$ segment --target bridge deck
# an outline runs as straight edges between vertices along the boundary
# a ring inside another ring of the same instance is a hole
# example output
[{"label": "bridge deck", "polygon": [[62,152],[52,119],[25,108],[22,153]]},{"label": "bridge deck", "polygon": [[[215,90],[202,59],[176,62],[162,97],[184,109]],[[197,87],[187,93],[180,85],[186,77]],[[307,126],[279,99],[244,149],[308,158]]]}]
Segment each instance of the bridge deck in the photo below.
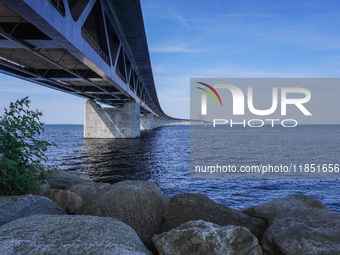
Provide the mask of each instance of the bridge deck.
[{"label": "bridge deck", "polygon": [[0,66],[1,72],[52,88],[116,107],[121,107],[133,98],[140,104],[142,113],[150,112],[162,118],[170,118],[162,110],[158,100],[154,83],[140,3],[138,0],[70,0],[66,1],[58,0],[0,0]]}]

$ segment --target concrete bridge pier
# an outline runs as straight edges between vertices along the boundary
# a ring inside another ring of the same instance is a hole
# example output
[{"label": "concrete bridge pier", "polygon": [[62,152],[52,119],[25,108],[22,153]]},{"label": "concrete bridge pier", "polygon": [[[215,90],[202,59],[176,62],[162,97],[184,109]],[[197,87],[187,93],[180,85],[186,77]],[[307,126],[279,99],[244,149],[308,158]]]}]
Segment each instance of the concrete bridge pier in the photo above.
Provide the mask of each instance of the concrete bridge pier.
[{"label": "concrete bridge pier", "polygon": [[162,127],[164,126],[164,119],[163,118],[159,118],[159,126]]},{"label": "concrete bridge pier", "polygon": [[155,128],[157,128],[161,126],[160,118],[159,117],[155,117],[154,120],[154,124]]},{"label": "concrete bridge pier", "polygon": [[140,129],[143,130],[150,130],[155,128],[156,127],[155,122],[155,118],[153,114],[151,113],[147,113],[149,114],[145,114],[142,116],[140,116]]},{"label": "concrete bridge pier", "polygon": [[84,119],[84,138],[135,138],[140,136],[140,105],[134,100],[130,101],[120,108],[103,108],[92,100],[88,100],[85,104]]}]

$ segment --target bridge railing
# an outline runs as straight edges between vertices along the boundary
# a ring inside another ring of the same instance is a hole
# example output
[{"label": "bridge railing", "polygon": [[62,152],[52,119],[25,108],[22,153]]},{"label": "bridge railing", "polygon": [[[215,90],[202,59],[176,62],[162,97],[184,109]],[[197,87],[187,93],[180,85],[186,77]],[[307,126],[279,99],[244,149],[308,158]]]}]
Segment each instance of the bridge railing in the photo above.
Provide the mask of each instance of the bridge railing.
[{"label": "bridge railing", "polygon": [[110,59],[106,54],[100,47],[87,31],[83,26],[81,29],[82,38],[83,37],[87,42],[97,53],[109,66],[110,64]]}]

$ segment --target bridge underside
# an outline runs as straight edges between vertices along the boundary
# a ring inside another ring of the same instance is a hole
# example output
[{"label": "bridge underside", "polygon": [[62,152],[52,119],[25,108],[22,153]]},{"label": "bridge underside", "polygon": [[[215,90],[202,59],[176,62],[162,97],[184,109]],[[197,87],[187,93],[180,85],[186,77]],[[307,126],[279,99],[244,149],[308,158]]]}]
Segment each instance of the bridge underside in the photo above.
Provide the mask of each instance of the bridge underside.
[{"label": "bridge underside", "polygon": [[[64,1],[68,3],[82,3],[81,12],[77,14],[77,22],[74,21],[74,14],[65,6],[63,1],[38,1],[5,0],[0,2],[0,67],[3,72],[38,84],[86,98],[115,107],[121,107],[127,102],[133,99],[139,102],[142,108],[141,112],[153,112],[158,115],[162,115],[161,109],[157,105],[159,99],[151,98],[149,90],[154,90],[153,79],[149,85],[144,80],[148,76],[140,74],[140,69],[136,63],[130,47],[126,40],[123,30],[118,28],[122,25],[115,21],[114,14],[109,10],[104,11],[106,1]],[[41,13],[49,14],[50,20],[46,20]],[[142,70],[152,75],[151,65],[148,70]],[[146,48],[138,48],[142,53]],[[114,1],[108,0],[111,5]],[[130,6],[133,9],[139,7]],[[47,7],[42,10],[41,6]]]},{"label": "bridge underside", "polygon": [[[84,136],[95,138],[116,138],[139,137],[140,129],[145,130],[169,123],[177,123],[182,120],[175,119],[168,116],[161,109],[155,88],[141,10],[140,2],[135,0],[0,0],[0,72],[51,88],[91,100],[85,105],[85,125]],[[101,102],[113,108],[110,109],[102,108],[96,104]],[[93,127],[95,123],[102,123],[103,129]]]}]

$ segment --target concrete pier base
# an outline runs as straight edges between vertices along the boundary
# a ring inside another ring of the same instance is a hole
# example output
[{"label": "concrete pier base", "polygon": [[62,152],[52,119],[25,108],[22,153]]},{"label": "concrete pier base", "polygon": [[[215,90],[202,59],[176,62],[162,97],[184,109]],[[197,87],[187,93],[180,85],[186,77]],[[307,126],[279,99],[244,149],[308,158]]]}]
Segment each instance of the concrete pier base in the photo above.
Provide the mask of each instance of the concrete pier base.
[{"label": "concrete pier base", "polygon": [[158,117],[155,117],[155,127],[157,127],[155,128],[162,127],[162,119]]},{"label": "concrete pier base", "polygon": [[84,119],[84,138],[105,138],[103,139],[112,138],[135,138],[140,136],[140,105],[133,100],[127,103],[121,108],[103,108],[97,104],[92,100],[88,100],[85,104]]},{"label": "concrete pier base", "polygon": [[150,130],[155,128],[154,117],[154,115],[150,113],[149,114],[145,114],[142,116],[140,116],[140,129],[143,130]]}]

